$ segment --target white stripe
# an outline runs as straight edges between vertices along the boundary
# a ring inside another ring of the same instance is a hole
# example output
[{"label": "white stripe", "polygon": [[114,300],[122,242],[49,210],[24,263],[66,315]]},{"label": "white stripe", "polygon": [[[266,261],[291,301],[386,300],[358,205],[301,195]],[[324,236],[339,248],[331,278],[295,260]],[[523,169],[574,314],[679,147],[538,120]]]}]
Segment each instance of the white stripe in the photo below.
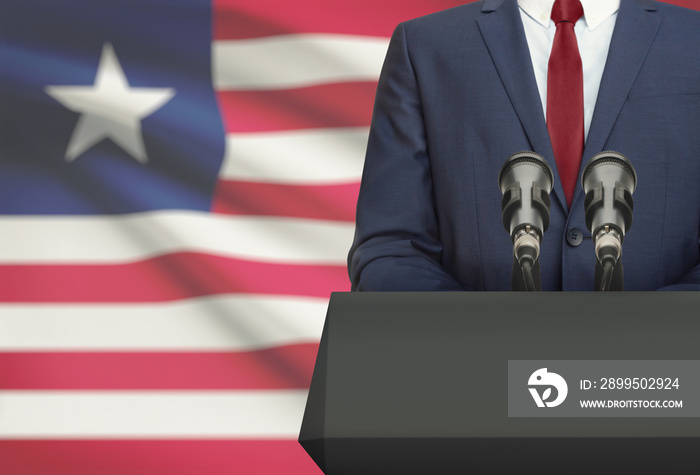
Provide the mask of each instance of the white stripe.
[{"label": "white stripe", "polygon": [[327,299],[286,297],[220,296],[194,299],[175,303],[94,305],[56,304],[25,305],[15,304],[0,305],[0,351],[247,351],[276,346],[300,343],[317,343],[320,339],[327,307]]},{"label": "white stripe", "polygon": [[225,159],[219,176],[223,179],[257,181],[296,184],[328,184],[360,181],[368,135],[368,127],[282,132],[238,134],[227,134]]},{"label": "white stripe", "polygon": [[307,394],[305,390],[272,391],[81,391],[0,391],[0,439],[38,439],[121,438],[138,439],[161,438],[205,438],[256,439],[275,438],[294,439],[298,437]]},{"label": "white stripe", "polygon": [[180,210],[174,211],[160,211],[108,217],[78,216],[5,216],[0,219],[0,264],[21,263],[93,263],[112,264],[139,260],[174,252],[204,252],[228,257],[280,263],[345,265],[346,254],[352,241],[354,226],[350,223],[332,222],[291,218],[230,216]]},{"label": "white stripe", "polygon": [[276,89],[302,87],[332,82],[351,81],[377,81],[388,46],[389,38],[327,34],[294,34],[251,39],[214,41],[212,54],[213,68],[213,80],[215,88],[220,90],[233,89]]}]

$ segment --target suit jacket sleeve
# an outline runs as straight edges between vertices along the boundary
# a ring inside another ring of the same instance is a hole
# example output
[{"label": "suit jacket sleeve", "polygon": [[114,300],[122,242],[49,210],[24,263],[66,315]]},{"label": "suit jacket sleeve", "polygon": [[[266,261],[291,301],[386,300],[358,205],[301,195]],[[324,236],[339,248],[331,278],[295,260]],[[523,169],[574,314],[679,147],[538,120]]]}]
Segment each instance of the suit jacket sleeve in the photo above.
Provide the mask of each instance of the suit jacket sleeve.
[{"label": "suit jacket sleeve", "polygon": [[393,34],[378,85],[360,193],[358,201],[355,239],[348,258],[348,265],[353,290],[372,291],[411,291],[465,290],[441,265],[442,248],[434,205],[434,195],[419,87],[412,65],[404,27],[400,24]]}]

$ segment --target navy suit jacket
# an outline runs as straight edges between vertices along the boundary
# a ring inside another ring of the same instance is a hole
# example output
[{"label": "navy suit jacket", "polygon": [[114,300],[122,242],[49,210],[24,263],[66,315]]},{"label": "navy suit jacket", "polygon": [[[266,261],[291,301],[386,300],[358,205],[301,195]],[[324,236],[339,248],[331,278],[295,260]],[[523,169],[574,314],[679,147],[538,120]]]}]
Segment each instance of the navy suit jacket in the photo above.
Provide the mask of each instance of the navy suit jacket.
[{"label": "navy suit jacket", "polygon": [[[358,206],[355,240],[349,255],[349,270],[354,290],[509,290],[512,261],[512,242],[502,223],[498,175],[503,162],[516,151],[531,150],[544,156],[555,173],[550,226],[543,239],[540,259],[543,290],[593,290],[595,257],[592,240],[584,219],[584,193],[579,185],[569,212],[558,175],[516,0],[484,0],[402,23],[394,32],[379,82]],[[626,290],[700,290],[700,13],[650,0],[622,0],[581,166],[599,151],[614,150],[627,155],[638,174],[633,223],[624,240],[623,257]],[[566,233],[572,229],[583,230],[584,241],[576,247],[567,244]]]}]

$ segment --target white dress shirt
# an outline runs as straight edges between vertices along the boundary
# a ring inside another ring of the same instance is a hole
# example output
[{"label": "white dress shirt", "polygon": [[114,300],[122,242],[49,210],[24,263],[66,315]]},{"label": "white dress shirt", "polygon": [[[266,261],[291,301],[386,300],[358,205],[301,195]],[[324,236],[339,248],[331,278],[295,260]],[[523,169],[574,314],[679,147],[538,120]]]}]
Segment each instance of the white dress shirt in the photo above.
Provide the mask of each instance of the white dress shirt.
[{"label": "white dress shirt", "polygon": [[[585,137],[587,138],[604,69],[620,3],[620,0],[581,0],[585,15],[575,24],[575,31],[582,60],[584,81],[584,115]],[[556,30],[556,26],[550,18],[554,0],[518,0],[522,19],[545,116],[547,104],[547,72],[549,58]]]}]

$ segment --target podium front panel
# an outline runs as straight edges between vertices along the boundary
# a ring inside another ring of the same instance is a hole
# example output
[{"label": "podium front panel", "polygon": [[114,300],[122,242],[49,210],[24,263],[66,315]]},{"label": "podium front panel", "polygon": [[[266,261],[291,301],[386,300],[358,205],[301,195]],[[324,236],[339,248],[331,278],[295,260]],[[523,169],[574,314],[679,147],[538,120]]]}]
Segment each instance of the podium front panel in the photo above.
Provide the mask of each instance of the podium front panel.
[{"label": "podium front panel", "polygon": [[[546,473],[577,473],[582,470],[652,473],[653,469],[683,473],[688,462],[695,463],[693,474],[700,471],[693,455],[700,441],[700,294],[692,292],[655,293],[337,293],[332,296],[299,442],[327,473],[459,473],[531,469]],[[555,465],[538,463],[538,456],[546,455]],[[682,407],[650,407],[655,405],[680,403]]]}]

